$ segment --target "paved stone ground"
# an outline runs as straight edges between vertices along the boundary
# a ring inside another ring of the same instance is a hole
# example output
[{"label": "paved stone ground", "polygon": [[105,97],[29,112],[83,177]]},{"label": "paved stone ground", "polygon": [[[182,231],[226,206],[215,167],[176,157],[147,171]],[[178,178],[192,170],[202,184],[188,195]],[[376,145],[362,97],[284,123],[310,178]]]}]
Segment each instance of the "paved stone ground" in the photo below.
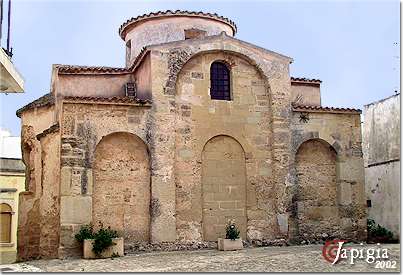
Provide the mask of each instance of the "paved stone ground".
[{"label": "paved stone ground", "polygon": [[[353,265],[345,261],[332,265],[324,260],[322,256],[322,245],[317,245],[249,248],[240,251],[228,252],[213,250],[186,251],[176,252],[157,252],[134,254],[112,259],[86,260],[82,259],[48,260],[39,260],[7,265],[0,265],[0,271],[35,272],[35,271],[58,272],[155,272],[221,272],[225,271],[238,272],[379,272],[383,271],[392,272],[400,272],[400,244],[390,244],[379,246],[388,249],[389,261],[396,261],[396,269],[376,269],[374,264],[367,264],[364,259],[357,259]],[[366,245],[362,246],[356,245],[355,248],[377,248],[377,245]]]}]

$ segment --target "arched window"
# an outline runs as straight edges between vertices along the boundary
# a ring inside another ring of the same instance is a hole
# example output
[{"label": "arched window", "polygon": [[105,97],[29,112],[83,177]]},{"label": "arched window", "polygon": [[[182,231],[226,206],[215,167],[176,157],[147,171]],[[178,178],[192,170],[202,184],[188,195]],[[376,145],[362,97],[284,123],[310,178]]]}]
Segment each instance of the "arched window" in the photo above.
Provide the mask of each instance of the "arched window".
[{"label": "arched window", "polygon": [[12,214],[12,210],[10,206],[7,204],[4,203],[0,204],[0,230],[1,228],[0,235],[0,243],[11,243],[11,224],[12,218],[11,220]]},{"label": "arched window", "polygon": [[221,62],[216,61],[211,64],[210,73],[210,91],[211,99],[220,100],[231,100],[230,87],[230,71],[227,66],[227,65]]}]

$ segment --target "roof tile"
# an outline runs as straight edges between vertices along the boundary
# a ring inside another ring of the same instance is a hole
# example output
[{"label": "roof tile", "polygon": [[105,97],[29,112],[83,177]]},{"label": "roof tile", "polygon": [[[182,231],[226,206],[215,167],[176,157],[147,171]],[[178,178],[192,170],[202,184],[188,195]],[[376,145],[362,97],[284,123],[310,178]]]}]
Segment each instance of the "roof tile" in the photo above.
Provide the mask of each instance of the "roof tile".
[{"label": "roof tile", "polygon": [[34,108],[53,105],[55,101],[53,94],[49,93],[41,97],[24,106],[16,111],[16,113],[17,117],[21,117],[22,112],[23,112],[26,110]]},{"label": "roof tile", "polygon": [[130,97],[125,96],[105,97],[93,97],[87,96],[89,97],[77,96],[68,96],[63,98],[64,101],[81,101],[105,103],[115,103],[132,104],[149,105],[151,104],[151,100],[146,100]]},{"label": "roof tile", "polygon": [[291,81],[300,82],[304,82],[317,83],[321,83],[322,81],[318,79],[301,78],[297,77],[291,77]]},{"label": "roof tile", "polygon": [[[63,101],[87,102],[94,103],[110,103],[123,104],[138,105],[151,106],[151,100],[144,100],[126,96],[104,97],[67,96],[68,97],[63,97]],[[54,94],[48,93],[26,105],[18,110],[17,109],[16,116],[21,117],[22,112],[30,109],[47,106],[53,105],[55,102]]]},{"label": "roof tile", "polygon": [[56,64],[55,66],[58,70],[59,73],[63,74],[67,74],[88,73],[100,73],[98,74],[107,73],[109,74],[114,73],[130,73],[131,71],[126,68],[111,67],[101,66],[88,66],[70,65],[66,65]]},{"label": "roof tile", "polygon": [[315,112],[315,111],[319,112],[342,113],[361,113],[361,110],[359,109],[348,108],[328,107],[323,106],[305,105],[293,105],[293,111],[311,111]]}]

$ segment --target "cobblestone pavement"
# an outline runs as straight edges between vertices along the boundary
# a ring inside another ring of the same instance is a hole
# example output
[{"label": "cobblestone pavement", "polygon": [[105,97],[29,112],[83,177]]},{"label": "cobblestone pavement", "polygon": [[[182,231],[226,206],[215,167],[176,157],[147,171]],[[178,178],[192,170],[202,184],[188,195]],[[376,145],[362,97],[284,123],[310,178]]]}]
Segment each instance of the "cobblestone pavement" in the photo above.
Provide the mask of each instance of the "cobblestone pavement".
[{"label": "cobblestone pavement", "polygon": [[78,259],[69,259],[39,260],[7,265],[0,265],[0,270],[4,271],[33,272],[37,271],[56,272],[153,272],[218,272],[222,271],[243,272],[378,272],[382,271],[395,272],[400,272],[400,244],[353,246],[357,248],[375,248],[379,247],[388,249],[389,261],[396,261],[396,269],[375,269],[375,263],[369,264],[363,259],[357,259],[353,265],[344,260],[333,266],[322,258],[322,245],[291,246],[285,247],[270,247],[250,248],[239,251],[227,252],[212,250],[186,251],[176,252],[156,252],[127,255],[119,258],[90,260]]}]

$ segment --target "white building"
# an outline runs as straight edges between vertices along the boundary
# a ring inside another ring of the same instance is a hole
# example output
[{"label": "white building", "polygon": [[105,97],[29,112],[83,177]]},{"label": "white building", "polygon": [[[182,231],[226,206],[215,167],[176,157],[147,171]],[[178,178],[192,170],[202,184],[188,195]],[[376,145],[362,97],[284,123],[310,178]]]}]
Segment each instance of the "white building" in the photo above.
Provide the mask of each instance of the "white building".
[{"label": "white building", "polygon": [[365,183],[368,211],[368,218],[373,220],[384,227],[392,231],[395,236],[400,237],[400,94],[398,94],[364,106],[363,143],[363,147],[365,171]]}]

